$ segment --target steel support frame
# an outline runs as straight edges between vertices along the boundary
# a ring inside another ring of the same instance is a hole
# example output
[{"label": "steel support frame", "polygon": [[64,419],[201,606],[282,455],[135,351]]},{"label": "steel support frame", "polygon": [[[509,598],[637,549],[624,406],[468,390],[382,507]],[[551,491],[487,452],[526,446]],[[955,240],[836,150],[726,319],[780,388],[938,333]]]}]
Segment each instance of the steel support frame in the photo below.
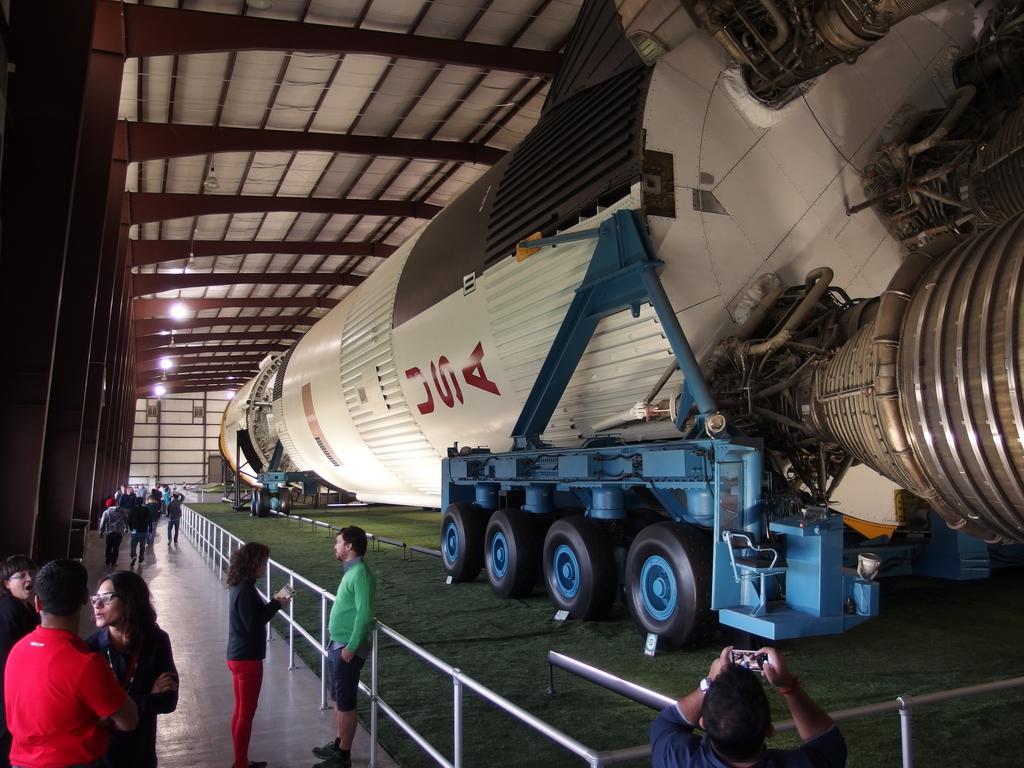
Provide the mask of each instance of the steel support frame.
[{"label": "steel support frame", "polygon": [[[17,67],[10,80],[2,200],[4,280],[6,327],[16,334],[17,354],[12,356],[4,380],[5,395],[0,400],[0,413],[10,448],[0,466],[0,486],[17,495],[17,502],[0,519],[0,539],[8,552],[22,552],[41,557],[67,551],[71,512],[70,503],[62,509],[49,508],[45,517],[40,517],[40,499],[61,485],[75,485],[65,466],[57,476],[43,476],[43,454],[51,403],[51,388],[58,320],[73,213],[77,200],[76,166],[80,158],[82,117],[86,98],[86,76],[92,44],[95,2],[66,3],[58,15],[46,4],[28,0],[15,0],[12,7],[8,54]],[[13,317],[26,299],[32,303],[37,319],[29,326]]]},{"label": "steel support frame", "polygon": [[699,368],[698,363],[655,272],[664,263],[656,258],[639,212],[624,210],[615,212],[596,229],[520,243],[522,248],[543,248],[581,240],[597,239],[597,244],[586,273],[569,308],[513,430],[513,446],[518,449],[541,446],[540,438],[579,363],[600,320],[628,308],[637,317],[641,303],[651,303],[666,334],[684,377],[684,398],[689,403],[696,403],[700,417],[718,410]]},{"label": "steel support frame", "polygon": [[[90,357],[99,293],[99,277],[103,272],[103,240],[108,221],[108,192],[110,188],[115,129],[124,63],[121,13],[107,4],[97,4],[91,44],[86,66],[86,80],[80,120],[68,234],[57,323],[41,478],[47,490],[40,495],[38,524],[37,555],[42,561],[65,556],[72,552],[70,538],[77,517],[88,521],[92,480],[92,456],[81,452],[89,383]],[[100,382],[94,375],[93,398],[98,397]],[[86,498],[79,498],[79,492],[84,486]]]},{"label": "steel support frame", "polygon": [[111,385],[109,374],[114,368],[110,359],[124,315],[124,303],[131,300],[125,293],[125,265],[127,230],[121,232],[122,191],[126,178],[128,163],[123,144],[117,141],[114,146],[107,196],[101,255],[97,279],[97,295],[89,357],[86,394],[83,412],[82,438],[75,506],[75,517],[89,518],[94,525],[102,511],[102,502],[114,489],[116,483],[110,475],[109,461],[105,453],[109,447],[105,415],[110,409]]},{"label": "steel support frame", "polygon": [[[503,491],[571,492],[589,508],[596,491],[620,490],[626,499],[643,489],[660,498],[703,495],[712,488],[712,495],[707,504],[669,503],[664,508],[672,519],[705,528],[713,525],[724,502],[721,490],[726,489],[730,500],[737,489],[737,513],[745,524],[752,527],[760,516],[761,441],[754,439],[728,437],[722,439],[702,438],[608,447],[555,449],[549,448],[528,449],[494,454],[484,452],[446,458],[442,462],[442,509],[454,502],[478,503],[477,487],[499,488]],[[742,490],[721,482],[721,466],[738,465],[744,478],[758,477],[757,483],[743,483]],[[601,514],[605,518],[624,517],[624,508],[621,515]]]}]

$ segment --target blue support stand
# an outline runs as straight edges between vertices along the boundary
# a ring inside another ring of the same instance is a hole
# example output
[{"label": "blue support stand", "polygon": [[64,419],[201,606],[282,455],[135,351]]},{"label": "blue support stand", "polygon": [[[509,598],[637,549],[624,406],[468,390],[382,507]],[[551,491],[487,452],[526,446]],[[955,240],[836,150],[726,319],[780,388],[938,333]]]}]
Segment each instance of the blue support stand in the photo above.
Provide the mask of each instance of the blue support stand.
[{"label": "blue support stand", "polygon": [[[513,449],[506,453],[449,454],[442,468],[442,503],[475,502],[484,509],[496,509],[499,490],[521,492],[525,512],[550,512],[556,495],[572,494],[585,505],[591,519],[623,519],[630,499],[641,491],[655,497],[673,520],[714,531],[712,562],[712,608],[720,610],[720,622],[771,639],[840,632],[878,612],[878,587],[842,570],[842,521],[833,515],[777,521],[770,528],[785,540],[785,562],[771,546],[764,546],[761,441],[729,435],[710,391],[656,272],[660,266],[637,212],[617,211],[596,229],[523,243],[528,248],[556,247],[569,242],[597,238],[598,242],[588,268],[513,429]],[[601,319],[629,308],[637,317],[641,303],[651,303],[684,377],[676,424],[680,429],[680,439],[640,445],[555,449],[540,440]],[[650,556],[647,572],[668,575],[651,579],[651,600],[665,596],[657,588],[668,584],[670,573],[662,555]],[[695,405],[695,427],[684,437],[681,429]],[[774,600],[782,579],[787,579],[786,603]],[[769,564],[757,559],[768,552],[776,553]]]},{"label": "blue support stand", "polygon": [[914,574],[953,580],[972,580],[989,578],[991,570],[991,564],[988,544],[981,540],[951,529],[945,523],[935,512],[931,511],[929,516],[931,539],[913,565]]},{"label": "blue support stand", "polygon": [[630,307],[637,317],[641,303],[651,302],[684,375],[684,407],[680,408],[679,426],[685,419],[692,403],[696,403],[699,415],[709,415],[718,409],[700,371],[696,358],[682,330],[656,273],[664,263],[653,257],[653,249],[636,211],[616,211],[599,229],[542,239],[523,244],[532,248],[553,247],[570,242],[596,238],[598,242],[587,272],[578,289],[512,433],[514,449],[542,447],[540,439],[600,320]]}]

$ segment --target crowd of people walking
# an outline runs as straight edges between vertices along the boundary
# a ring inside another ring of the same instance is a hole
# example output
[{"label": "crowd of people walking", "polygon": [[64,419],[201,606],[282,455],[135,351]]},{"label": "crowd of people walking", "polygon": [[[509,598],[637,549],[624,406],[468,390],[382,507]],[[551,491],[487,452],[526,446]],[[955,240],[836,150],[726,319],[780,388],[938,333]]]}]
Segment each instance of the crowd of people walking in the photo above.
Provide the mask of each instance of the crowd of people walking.
[{"label": "crowd of people walking", "polygon": [[161,515],[167,514],[167,546],[177,545],[183,495],[165,485],[151,489],[144,502],[142,488],[138,494],[132,486],[122,485],[118,491],[106,500],[106,507],[100,519],[99,536],[106,538],[105,565],[116,566],[124,534],[130,533],[130,566],[145,564],[147,547],[151,549],[155,540],[155,535]]}]

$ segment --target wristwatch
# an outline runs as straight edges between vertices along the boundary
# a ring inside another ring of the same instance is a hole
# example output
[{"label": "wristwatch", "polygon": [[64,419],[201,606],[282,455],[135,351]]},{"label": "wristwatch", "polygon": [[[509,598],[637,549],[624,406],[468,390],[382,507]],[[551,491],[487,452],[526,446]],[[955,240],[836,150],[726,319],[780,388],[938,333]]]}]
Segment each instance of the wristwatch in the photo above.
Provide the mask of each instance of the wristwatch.
[{"label": "wristwatch", "polygon": [[706,676],[700,680],[699,685],[699,689],[702,693],[706,693],[710,688],[712,684],[712,679],[710,676]]}]

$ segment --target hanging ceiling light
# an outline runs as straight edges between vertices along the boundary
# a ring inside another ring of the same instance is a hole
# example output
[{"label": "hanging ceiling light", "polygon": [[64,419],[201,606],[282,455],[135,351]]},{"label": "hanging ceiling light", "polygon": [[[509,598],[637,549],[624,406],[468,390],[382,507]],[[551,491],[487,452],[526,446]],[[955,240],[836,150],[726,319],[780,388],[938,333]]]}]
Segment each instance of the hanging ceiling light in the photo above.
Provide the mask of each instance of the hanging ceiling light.
[{"label": "hanging ceiling light", "polygon": [[273,5],[272,0],[248,0],[247,4],[250,9],[263,11],[271,9]]},{"label": "hanging ceiling light", "polygon": [[166,387],[162,384],[156,384],[153,389],[154,395],[157,397],[162,397],[167,392]]},{"label": "hanging ceiling light", "polygon": [[184,319],[187,315],[187,307],[182,302],[178,302],[171,306],[170,313],[171,317],[177,320]]},{"label": "hanging ceiling light", "polygon": [[165,371],[171,369],[173,366],[173,361],[168,357],[162,357],[159,362],[159,367]]},{"label": "hanging ceiling light", "polygon": [[214,167],[211,163],[209,174],[203,184],[204,188],[209,191],[217,190],[219,187],[219,183],[216,177]]}]

